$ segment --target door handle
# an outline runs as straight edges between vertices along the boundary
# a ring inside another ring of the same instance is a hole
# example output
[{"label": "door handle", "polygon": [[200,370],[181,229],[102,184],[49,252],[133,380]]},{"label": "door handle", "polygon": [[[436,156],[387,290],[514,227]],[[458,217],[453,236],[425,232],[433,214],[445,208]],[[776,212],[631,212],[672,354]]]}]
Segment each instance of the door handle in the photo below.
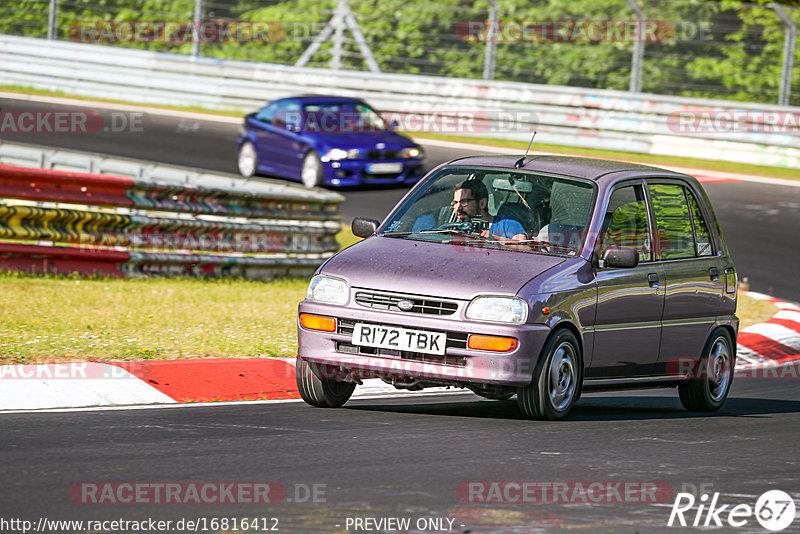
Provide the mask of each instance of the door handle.
[{"label": "door handle", "polygon": [[649,273],[648,276],[648,280],[650,287],[658,288],[659,286],[659,279],[657,274],[655,273]]},{"label": "door handle", "polygon": [[714,281],[718,281],[719,279],[719,270],[715,267],[711,267],[713,268],[709,268],[709,275],[711,280]]}]

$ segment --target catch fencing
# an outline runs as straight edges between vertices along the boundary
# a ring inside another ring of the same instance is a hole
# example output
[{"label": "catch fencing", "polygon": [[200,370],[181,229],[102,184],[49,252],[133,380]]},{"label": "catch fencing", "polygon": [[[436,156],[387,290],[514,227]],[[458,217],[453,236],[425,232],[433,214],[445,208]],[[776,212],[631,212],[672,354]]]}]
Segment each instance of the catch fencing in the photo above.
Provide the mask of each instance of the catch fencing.
[{"label": "catch fencing", "polygon": [[363,97],[386,115],[399,118],[401,129],[410,134],[430,133],[497,138],[528,141],[532,130],[538,131],[537,142],[551,144],[732,161],[767,166],[800,167],[800,108],[781,106],[511,82],[330,70],[208,59],[124,48],[8,36],[0,36],[0,73],[7,84],[38,88],[97,98],[107,98],[149,104],[201,107],[214,110],[251,111],[272,98],[308,93]]},{"label": "catch fencing", "polygon": [[[308,276],[339,247],[335,237],[340,228],[337,206],[344,199],[336,193],[301,190],[273,183],[239,180],[210,175],[190,183],[183,176],[127,176],[32,168],[0,164],[0,269],[41,273],[96,275],[117,277],[166,276],[208,277],[240,277],[265,280],[285,276]],[[25,160],[35,149],[0,144],[0,162]],[[54,151],[41,161],[53,167],[66,158]],[[80,154],[73,154],[72,163],[80,161]],[[135,163],[125,162],[131,170]]]}]

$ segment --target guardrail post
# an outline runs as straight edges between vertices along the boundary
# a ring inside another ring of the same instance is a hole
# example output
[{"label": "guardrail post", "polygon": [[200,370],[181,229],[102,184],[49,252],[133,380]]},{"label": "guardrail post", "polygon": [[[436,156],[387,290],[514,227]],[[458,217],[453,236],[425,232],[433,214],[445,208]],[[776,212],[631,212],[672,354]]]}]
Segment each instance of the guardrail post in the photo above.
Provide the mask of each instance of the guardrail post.
[{"label": "guardrail post", "polygon": [[199,56],[200,50],[200,35],[199,30],[201,22],[203,10],[203,0],[195,0],[193,19],[193,29],[192,33],[193,37],[191,51],[191,57],[195,58]]},{"label": "guardrail post", "polygon": [[786,13],[781,5],[774,3],[768,5],[776,14],[785,26],[785,35],[781,76],[778,105],[788,106],[791,92],[791,85],[797,27],[792,20]]},{"label": "guardrail post", "polygon": [[497,37],[499,32],[498,24],[499,26],[499,8],[495,0],[488,0],[490,4],[489,19],[489,25],[487,31],[487,38],[483,74],[483,79],[491,81],[494,77]]},{"label": "guardrail post", "polygon": [[637,26],[635,36],[631,66],[631,77],[629,90],[632,92],[641,92],[642,67],[644,52],[644,25],[645,17],[642,10],[635,0],[626,0],[629,7],[635,12],[637,19]]},{"label": "guardrail post", "polygon": [[372,52],[346,0],[338,0],[337,7],[332,18],[304,52],[294,65],[296,67],[303,67],[308,63],[312,56],[318,52],[324,42],[334,34],[332,54],[332,58],[329,63],[330,67],[337,70],[341,68],[343,64],[342,60],[345,28],[349,28],[364,58],[368,68],[372,72],[381,72]]},{"label": "guardrail post", "polygon": [[56,29],[57,31],[58,9],[58,0],[50,0],[49,7],[47,35],[47,40],[55,40],[57,37]]},{"label": "guardrail post", "polygon": [[343,64],[342,59],[344,40],[345,21],[346,9],[345,0],[338,0],[334,19],[335,21],[332,54],[331,60],[329,64],[332,69],[337,70],[341,69]]}]

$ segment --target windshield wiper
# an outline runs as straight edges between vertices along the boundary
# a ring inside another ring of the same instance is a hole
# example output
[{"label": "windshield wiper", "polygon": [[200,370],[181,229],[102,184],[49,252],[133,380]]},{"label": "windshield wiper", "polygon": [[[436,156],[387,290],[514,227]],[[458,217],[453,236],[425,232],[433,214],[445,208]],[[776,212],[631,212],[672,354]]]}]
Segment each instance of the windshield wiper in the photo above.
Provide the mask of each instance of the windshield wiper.
[{"label": "windshield wiper", "polygon": [[546,241],[541,241],[534,239],[530,239],[526,240],[521,240],[516,242],[516,244],[521,244],[533,246],[547,247],[551,247],[563,250],[569,252],[577,252],[573,248],[553,243]]},{"label": "windshield wiper", "polygon": [[406,231],[402,232],[384,232],[377,235],[384,236],[403,236],[415,234],[432,234],[469,235],[461,230],[453,229],[434,229],[432,230]]}]

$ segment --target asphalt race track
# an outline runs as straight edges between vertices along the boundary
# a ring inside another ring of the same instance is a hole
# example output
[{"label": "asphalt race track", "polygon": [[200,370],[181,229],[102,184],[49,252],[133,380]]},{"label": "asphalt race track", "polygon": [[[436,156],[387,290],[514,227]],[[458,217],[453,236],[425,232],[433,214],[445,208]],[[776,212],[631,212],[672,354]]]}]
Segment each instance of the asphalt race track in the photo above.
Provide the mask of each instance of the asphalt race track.
[{"label": "asphalt race track", "polygon": [[[719,218],[739,274],[750,279],[751,289],[791,301],[800,301],[800,285],[796,277],[796,265],[800,265],[800,248],[797,244],[797,232],[800,227],[800,188],[745,182],[707,183],[706,188]],[[3,138],[8,141],[94,152],[236,174],[236,142],[239,125],[137,112],[98,109],[110,131],[85,134],[29,134],[19,133],[5,134]],[[347,199],[340,210],[346,223],[357,215],[382,219],[405,193],[407,188],[382,188],[344,191]],[[46,111],[85,110],[90,107],[75,107],[0,98],[0,111]],[[430,168],[445,161],[478,153],[474,151],[426,146],[426,166]],[[129,127],[136,120],[136,127]]]},{"label": "asphalt race track", "polygon": [[[696,415],[683,411],[673,390],[586,395],[566,422],[524,421],[514,401],[483,401],[471,394],[460,394],[351,401],[343,410],[313,409],[300,402],[110,411],[3,415],[0,419],[0,479],[3,485],[0,508],[4,517],[63,519],[155,518],[167,521],[193,517],[276,517],[282,532],[344,532],[347,518],[368,517],[455,518],[451,532],[493,533],[568,532],[665,532],[672,502],[551,503],[513,502],[520,495],[510,494],[509,502],[479,502],[490,493],[460,493],[464,483],[497,481],[578,481],[651,482],[680,491],[719,494],[719,504],[752,504],[767,489],[782,489],[797,497],[800,472],[795,454],[800,426],[800,398],[796,380],[749,380],[736,383],[723,410],[715,415]],[[67,493],[74,482],[237,481],[276,481],[287,488],[287,500],[276,505],[232,504],[199,506],[192,504],[75,504]],[[764,532],[752,517],[748,527],[735,532]],[[310,502],[308,488],[316,488],[316,503]]]},{"label": "asphalt race track", "polygon": [[[674,390],[585,395],[565,422],[525,421],[514,401],[488,401],[467,393],[358,399],[337,410],[313,409],[300,402],[185,405],[179,407],[2,414],[0,422],[0,532],[22,532],[1,520],[87,520],[200,520],[208,529],[172,528],[169,532],[256,532],[253,528],[211,527],[211,519],[264,519],[258,524],[290,533],[380,532],[534,533],[538,532],[643,533],[700,531],[695,526],[667,528],[676,491],[689,493],[726,506],[718,532],[766,532],[752,515],[737,529],[725,522],[733,505],[754,505],[766,490],[784,490],[800,503],[800,460],[794,458],[800,438],[800,373],[794,372],[783,378],[735,379],[728,402],[717,415],[695,414],[684,411]],[[795,273],[800,257],[796,234],[800,224],[800,188],[738,182],[706,185],[741,274],[751,278],[752,288],[791,300],[800,300]],[[236,125],[144,115],[141,131],[74,135],[10,135],[7,140],[99,152],[227,172],[234,171]],[[96,504],[75,488],[110,483],[274,482],[287,493],[269,504],[150,504]],[[514,488],[514,482],[545,487],[565,483],[652,484],[669,490],[668,498],[640,499],[612,493],[600,502],[586,502],[585,494],[571,493],[555,502],[541,503],[535,490],[526,498],[518,491],[492,493],[491,488]],[[383,188],[345,192],[344,219],[359,215],[381,218],[406,190]],[[56,106],[0,99],[0,110],[64,109]],[[357,528],[367,520],[409,519],[411,528]],[[428,165],[465,155],[466,151],[428,148]],[[691,526],[698,506],[684,515]],[[799,520],[782,532],[800,532]],[[41,532],[88,531],[72,527]]]}]

